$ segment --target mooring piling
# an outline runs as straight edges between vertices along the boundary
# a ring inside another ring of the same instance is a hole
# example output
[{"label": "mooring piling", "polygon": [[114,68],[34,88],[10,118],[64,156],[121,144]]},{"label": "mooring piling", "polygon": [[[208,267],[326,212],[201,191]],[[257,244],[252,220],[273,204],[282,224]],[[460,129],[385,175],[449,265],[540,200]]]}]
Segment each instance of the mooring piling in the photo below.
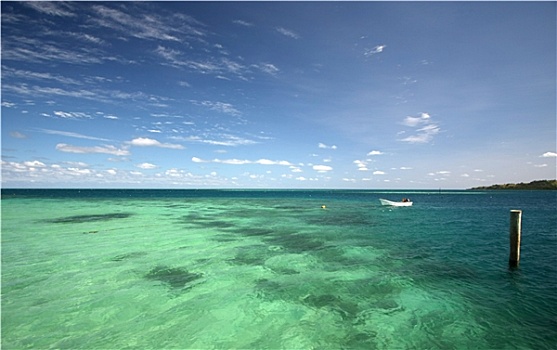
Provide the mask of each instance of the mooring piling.
[{"label": "mooring piling", "polygon": [[509,267],[517,267],[519,263],[520,257],[521,228],[522,210],[510,210],[510,246]]}]

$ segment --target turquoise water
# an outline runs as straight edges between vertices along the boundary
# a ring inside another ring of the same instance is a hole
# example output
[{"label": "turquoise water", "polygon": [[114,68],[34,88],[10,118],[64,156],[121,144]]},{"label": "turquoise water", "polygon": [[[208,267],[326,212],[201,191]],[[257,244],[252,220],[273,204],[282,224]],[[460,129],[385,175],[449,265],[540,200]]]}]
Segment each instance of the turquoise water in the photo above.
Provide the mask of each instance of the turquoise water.
[{"label": "turquoise water", "polygon": [[[557,341],[557,192],[543,191],[483,192],[340,191],[110,190],[3,190],[2,195],[2,349],[187,349],[239,348],[258,349],[556,349]],[[510,209],[523,209],[521,262],[518,269],[508,269]],[[394,208],[380,206],[378,198],[397,200],[410,196],[415,206]]]}]

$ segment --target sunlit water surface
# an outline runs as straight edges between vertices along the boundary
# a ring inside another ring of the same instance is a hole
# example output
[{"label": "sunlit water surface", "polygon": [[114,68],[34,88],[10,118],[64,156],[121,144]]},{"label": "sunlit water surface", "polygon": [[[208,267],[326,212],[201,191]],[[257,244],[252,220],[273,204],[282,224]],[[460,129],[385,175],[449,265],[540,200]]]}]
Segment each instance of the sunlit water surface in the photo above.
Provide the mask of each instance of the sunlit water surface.
[{"label": "sunlit water surface", "polygon": [[[291,349],[555,349],[557,345],[557,192],[539,191],[485,192],[319,191],[2,190],[2,349],[123,349],[127,348],[158,349],[210,348]],[[508,269],[509,239],[509,210],[523,209],[521,262],[518,269]],[[415,205],[397,208],[380,206],[379,198],[396,200],[410,196]]]}]

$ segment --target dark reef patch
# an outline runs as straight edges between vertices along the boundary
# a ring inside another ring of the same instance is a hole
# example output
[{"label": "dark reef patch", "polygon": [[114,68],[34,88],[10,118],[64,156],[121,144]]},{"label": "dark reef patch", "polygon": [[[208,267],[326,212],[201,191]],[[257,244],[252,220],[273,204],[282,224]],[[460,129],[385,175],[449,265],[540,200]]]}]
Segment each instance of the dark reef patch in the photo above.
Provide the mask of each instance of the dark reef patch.
[{"label": "dark reef patch", "polygon": [[249,228],[245,227],[247,228],[237,228],[229,230],[228,231],[241,234],[241,235],[250,236],[266,236],[274,233],[276,231],[269,229],[253,227],[255,228]]},{"label": "dark reef patch", "polygon": [[232,228],[236,225],[231,222],[223,220],[215,220],[214,217],[208,216],[200,215],[196,213],[191,214],[182,216],[179,220],[178,223],[182,225],[192,225],[198,228],[212,228],[221,229]]},{"label": "dark reef patch", "polygon": [[344,342],[345,348],[350,349],[373,349],[377,348],[376,341],[377,333],[373,331],[368,331],[370,332],[366,332],[351,334],[344,338]]},{"label": "dark reef patch", "polygon": [[339,212],[332,215],[321,215],[307,219],[308,224],[316,225],[331,226],[363,226],[367,227],[372,226],[374,222],[371,217],[367,214],[363,213],[349,213]]},{"label": "dark reef patch", "polygon": [[352,320],[356,317],[359,311],[357,304],[353,302],[345,301],[340,297],[332,294],[314,295],[310,294],[302,299],[303,304],[311,307],[318,308],[327,308],[340,314],[340,316],[344,319]]},{"label": "dark reef patch", "polygon": [[220,235],[216,235],[216,236],[211,238],[211,240],[218,242],[224,243],[229,242],[233,242],[238,240],[237,238],[227,235],[224,234]]},{"label": "dark reef patch", "polygon": [[233,223],[221,220],[214,220],[212,221],[208,221],[201,224],[201,226],[209,228],[216,228],[220,229],[233,227],[236,225]]},{"label": "dark reef patch", "polygon": [[226,260],[230,263],[236,265],[248,265],[257,266],[264,265],[265,261],[276,253],[269,251],[265,245],[251,245],[253,246],[240,247],[237,252],[234,258]]},{"label": "dark reef patch", "polygon": [[127,259],[142,257],[147,255],[147,252],[143,252],[139,251],[141,252],[134,252],[123,254],[118,255],[112,258],[111,261],[120,262],[118,261],[129,260]]},{"label": "dark reef patch", "polygon": [[288,250],[292,252],[301,253],[309,251],[316,251],[324,248],[325,244],[321,241],[310,238],[301,234],[293,234],[289,235],[283,235],[266,239],[266,241],[273,245],[281,246]]},{"label": "dark reef patch", "polygon": [[149,280],[153,280],[161,282],[173,289],[189,289],[194,286],[191,283],[203,277],[203,273],[193,273],[181,268],[172,268],[167,266],[159,265],[150,270],[144,277]]},{"label": "dark reef patch", "polygon": [[52,223],[83,223],[90,222],[107,221],[117,219],[122,219],[130,217],[134,214],[131,213],[111,213],[107,214],[100,214],[84,215],[70,216],[53,219],[44,220],[45,222]]}]

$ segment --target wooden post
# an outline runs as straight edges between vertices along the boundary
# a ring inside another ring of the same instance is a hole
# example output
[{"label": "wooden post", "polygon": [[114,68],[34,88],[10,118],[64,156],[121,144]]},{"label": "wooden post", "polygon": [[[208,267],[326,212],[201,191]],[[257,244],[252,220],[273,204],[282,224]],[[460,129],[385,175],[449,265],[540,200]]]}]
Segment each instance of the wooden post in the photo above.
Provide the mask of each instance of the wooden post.
[{"label": "wooden post", "polygon": [[522,210],[510,210],[510,246],[509,267],[517,267],[519,263],[520,257],[521,228],[521,222]]}]

